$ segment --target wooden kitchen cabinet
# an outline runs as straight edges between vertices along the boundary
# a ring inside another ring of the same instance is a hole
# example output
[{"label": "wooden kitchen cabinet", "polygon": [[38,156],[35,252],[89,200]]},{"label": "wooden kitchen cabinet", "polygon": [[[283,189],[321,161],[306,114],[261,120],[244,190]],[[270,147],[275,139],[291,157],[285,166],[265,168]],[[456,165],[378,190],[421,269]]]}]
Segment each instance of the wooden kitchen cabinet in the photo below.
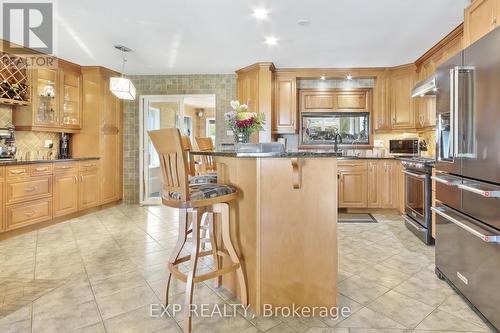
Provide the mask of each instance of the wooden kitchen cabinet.
[{"label": "wooden kitchen cabinet", "polygon": [[300,90],[299,95],[300,112],[371,112],[372,107],[372,103],[371,99],[372,89],[361,88],[359,89],[306,89]]},{"label": "wooden kitchen cabinet", "polygon": [[298,133],[297,97],[296,80],[295,76],[281,76],[277,75],[275,79],[275,94],[274,107],[272,115],[272,130],[273,134],[294,134]]},{"label": "wooden kitchen cabinet", "polygon": [[105,204],[121,200],[122,196],[123,161],[123,125],[122,102],[109,91],[109,78],[119,74],[110,70],[100,67],[83,67],[83,126],[81,131],[73,136],[71,147],[74,155],[81,157],[100,157],[98,181],[99,204]]},{"label": "wooden kitchen cabinet", "polygon": [[339,208],[360,208],[367,207],[367,161],[360,161],[346,160],[338,162],[338,169],[339,179],[338,184]]},{"label": "wooden kitchen cabinet", "polygon": [[391,104],[390,92],[391,94],[390,85],[391,81],[390,72],[388,71],[379,75],[376,82],[376,90],[378,95],[377,102],[377,107],[375,110],[373,118],[374,120],[374,131],[390,131],[392,127],[391,118]]},{"label": "wooden kitchen cabinet", "polygon": [[78,205],[79,210],[82,210],[95,207],[99,205],[100,200],[99,193],[99,187],[98,162],[94,161],[85,161],[80,163],[79,168],[79,183],[78,196],[79,200]]},{"label": "wooden kitchen cabinet", "polygon": [[75,163],[57,164],[54,173],[53,181],[54,185],[53,204],[54,212],[54,217],[58,217],[77,212],[78,210],[78,175]]},{"label": "wooden kitchen cabinet", "polygon": [[0,167],[0,233],[5,231],[6,230],[6,226],[5,222],[6,222],[4,211],[4,206],[5,202],[4,201],[5,181],[4,182],[5,176],[4,178],[5,172],[5,167],[1,166]]},{"label": "wooden kitchen cabinet", "polygon": [[475,0],[464,10],[464,47],[467,47],[494,29],[499,25],[500,11],[500,0]]},{"label": "wooden kitchen cabinet", "polygon": [[372,160],[367,163],[368,167],[367,172],[367,182],[368,180],[367,188],[368,192],[367,193],[367,207],[375,208],[380,206],[381,196],[379,183],[380,165],[382,164],[375,160]]},{"label": "wooden kitchen cabinet", "polygon": [[30,69],[31,85],[32,85],[31,94],[31,105],[27,106],[16,106],[13,113],[13,123],[17,130],[32,131],[63,132],[74,133],[78,132],[82,125],[81,118],[81,73],[80,66],[59,59],[57,69],[45,68]]},{"label": "wooden kitchen cabinet", "polygon": [[367,185],[368,196],[367,201],[367,207],[374,208],[398,208],[398,190],[397,167],[398,161],[388,160],[371,160],[368,162],[367,177],[368,182]]},{"label": "wooden kitchen cabinet", "polygon": [[415,82],[415,69],[413,65],[409,65],[396,68],[391,73],[391,87],[390,91],[391,101],[391,129],[410,129],[415,128],[415,114],[414,101],[411,96],[411,91]]}]

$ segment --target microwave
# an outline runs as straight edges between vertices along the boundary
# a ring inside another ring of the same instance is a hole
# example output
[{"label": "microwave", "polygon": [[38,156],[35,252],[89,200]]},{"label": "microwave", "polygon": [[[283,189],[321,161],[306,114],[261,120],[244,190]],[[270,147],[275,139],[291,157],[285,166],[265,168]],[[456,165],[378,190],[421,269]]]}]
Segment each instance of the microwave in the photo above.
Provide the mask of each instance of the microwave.
[{"label": "microwave", "polygon": [[419,147],[419,138],[413,138],[411,139],[397,139],[389,141],[389,153],[394,156],[419,156],[420,152]]}]

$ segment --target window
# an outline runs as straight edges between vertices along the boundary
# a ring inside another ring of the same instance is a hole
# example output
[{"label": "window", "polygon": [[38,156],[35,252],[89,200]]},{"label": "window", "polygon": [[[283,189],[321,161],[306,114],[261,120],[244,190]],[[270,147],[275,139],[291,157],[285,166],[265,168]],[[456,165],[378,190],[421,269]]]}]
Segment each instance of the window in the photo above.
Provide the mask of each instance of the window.
[{"label": "window", "polygon": [[369,113],[360,113],[362,112],[350,113],[339,112],[335,113],[324,113],[320,114],[316,113],[303,114],[302,119],[302,135],[301,140],[303,144],[332,144],[335,140],[335,135],[337,132],[340,136],[343,144],[369,144]]},{"label": "window", "polygon": [[206,118],[206,136],[212,138],[212,142],[216,143],[215,142],[216,130],[216,125],[215,118],[211,117],[210,118]]}]

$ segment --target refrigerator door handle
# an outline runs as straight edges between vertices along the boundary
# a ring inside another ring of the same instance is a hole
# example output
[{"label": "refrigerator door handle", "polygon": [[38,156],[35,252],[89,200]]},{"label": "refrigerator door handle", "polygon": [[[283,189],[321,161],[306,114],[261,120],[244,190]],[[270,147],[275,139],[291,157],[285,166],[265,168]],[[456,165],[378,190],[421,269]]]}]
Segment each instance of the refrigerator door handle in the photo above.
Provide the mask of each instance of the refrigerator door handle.
[{"label": "refrigerator door handle", "polygon": [[483,187],[473,185],[469,184],[459,184],[458,187],[463,190],[480,195],[486,198],[500,198],[500,190],[496,189],[490,190]]},{"label": "refrigerator door handle", "polygon": [[[476,225],[469,222],[465,219],[453,213],[450,209],[443,207],[431,207],[432,211],[466,231],[471,234],[481,239],[482,241],[490,243],[500,243],[500,235],[494,234],[483,229]],[[449,211],[456,216],[451,216],[447,211]]]},{"label": "refrigerator door handle", "polygon": [[460,89],[459,82],[459,77],[461,66],[458,66],[451,70],[452,80],[450,77],[452,84],[452,90],[451,99],[450,103],[452,103],[451,126],[453,132],[450,140],[452,140],[452,145],[453,157],[458,157],[459,151],[459,135],[458,131],[459,127],[459,105],[460,99],[459,101],[460,96],[459,89]]}]

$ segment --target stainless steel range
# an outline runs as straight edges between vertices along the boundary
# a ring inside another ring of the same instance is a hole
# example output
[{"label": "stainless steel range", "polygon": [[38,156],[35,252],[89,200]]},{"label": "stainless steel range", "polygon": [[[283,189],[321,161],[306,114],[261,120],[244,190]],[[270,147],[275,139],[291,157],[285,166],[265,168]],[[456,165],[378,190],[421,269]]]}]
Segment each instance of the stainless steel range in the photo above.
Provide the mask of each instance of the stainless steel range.
[{"label": "stainless steel range", "polygon": [[426,244],[430,245],[434,244],[434,240],[432,236],[432,217],[431,213],[432,187],[431,182],[432,170],[434,163],[434,159],[419,157],[413,157],[409,158],[401,158],[401,162],[404,168],[403,172],[405,176],[405,215],[403,216],[407,228]]}]

